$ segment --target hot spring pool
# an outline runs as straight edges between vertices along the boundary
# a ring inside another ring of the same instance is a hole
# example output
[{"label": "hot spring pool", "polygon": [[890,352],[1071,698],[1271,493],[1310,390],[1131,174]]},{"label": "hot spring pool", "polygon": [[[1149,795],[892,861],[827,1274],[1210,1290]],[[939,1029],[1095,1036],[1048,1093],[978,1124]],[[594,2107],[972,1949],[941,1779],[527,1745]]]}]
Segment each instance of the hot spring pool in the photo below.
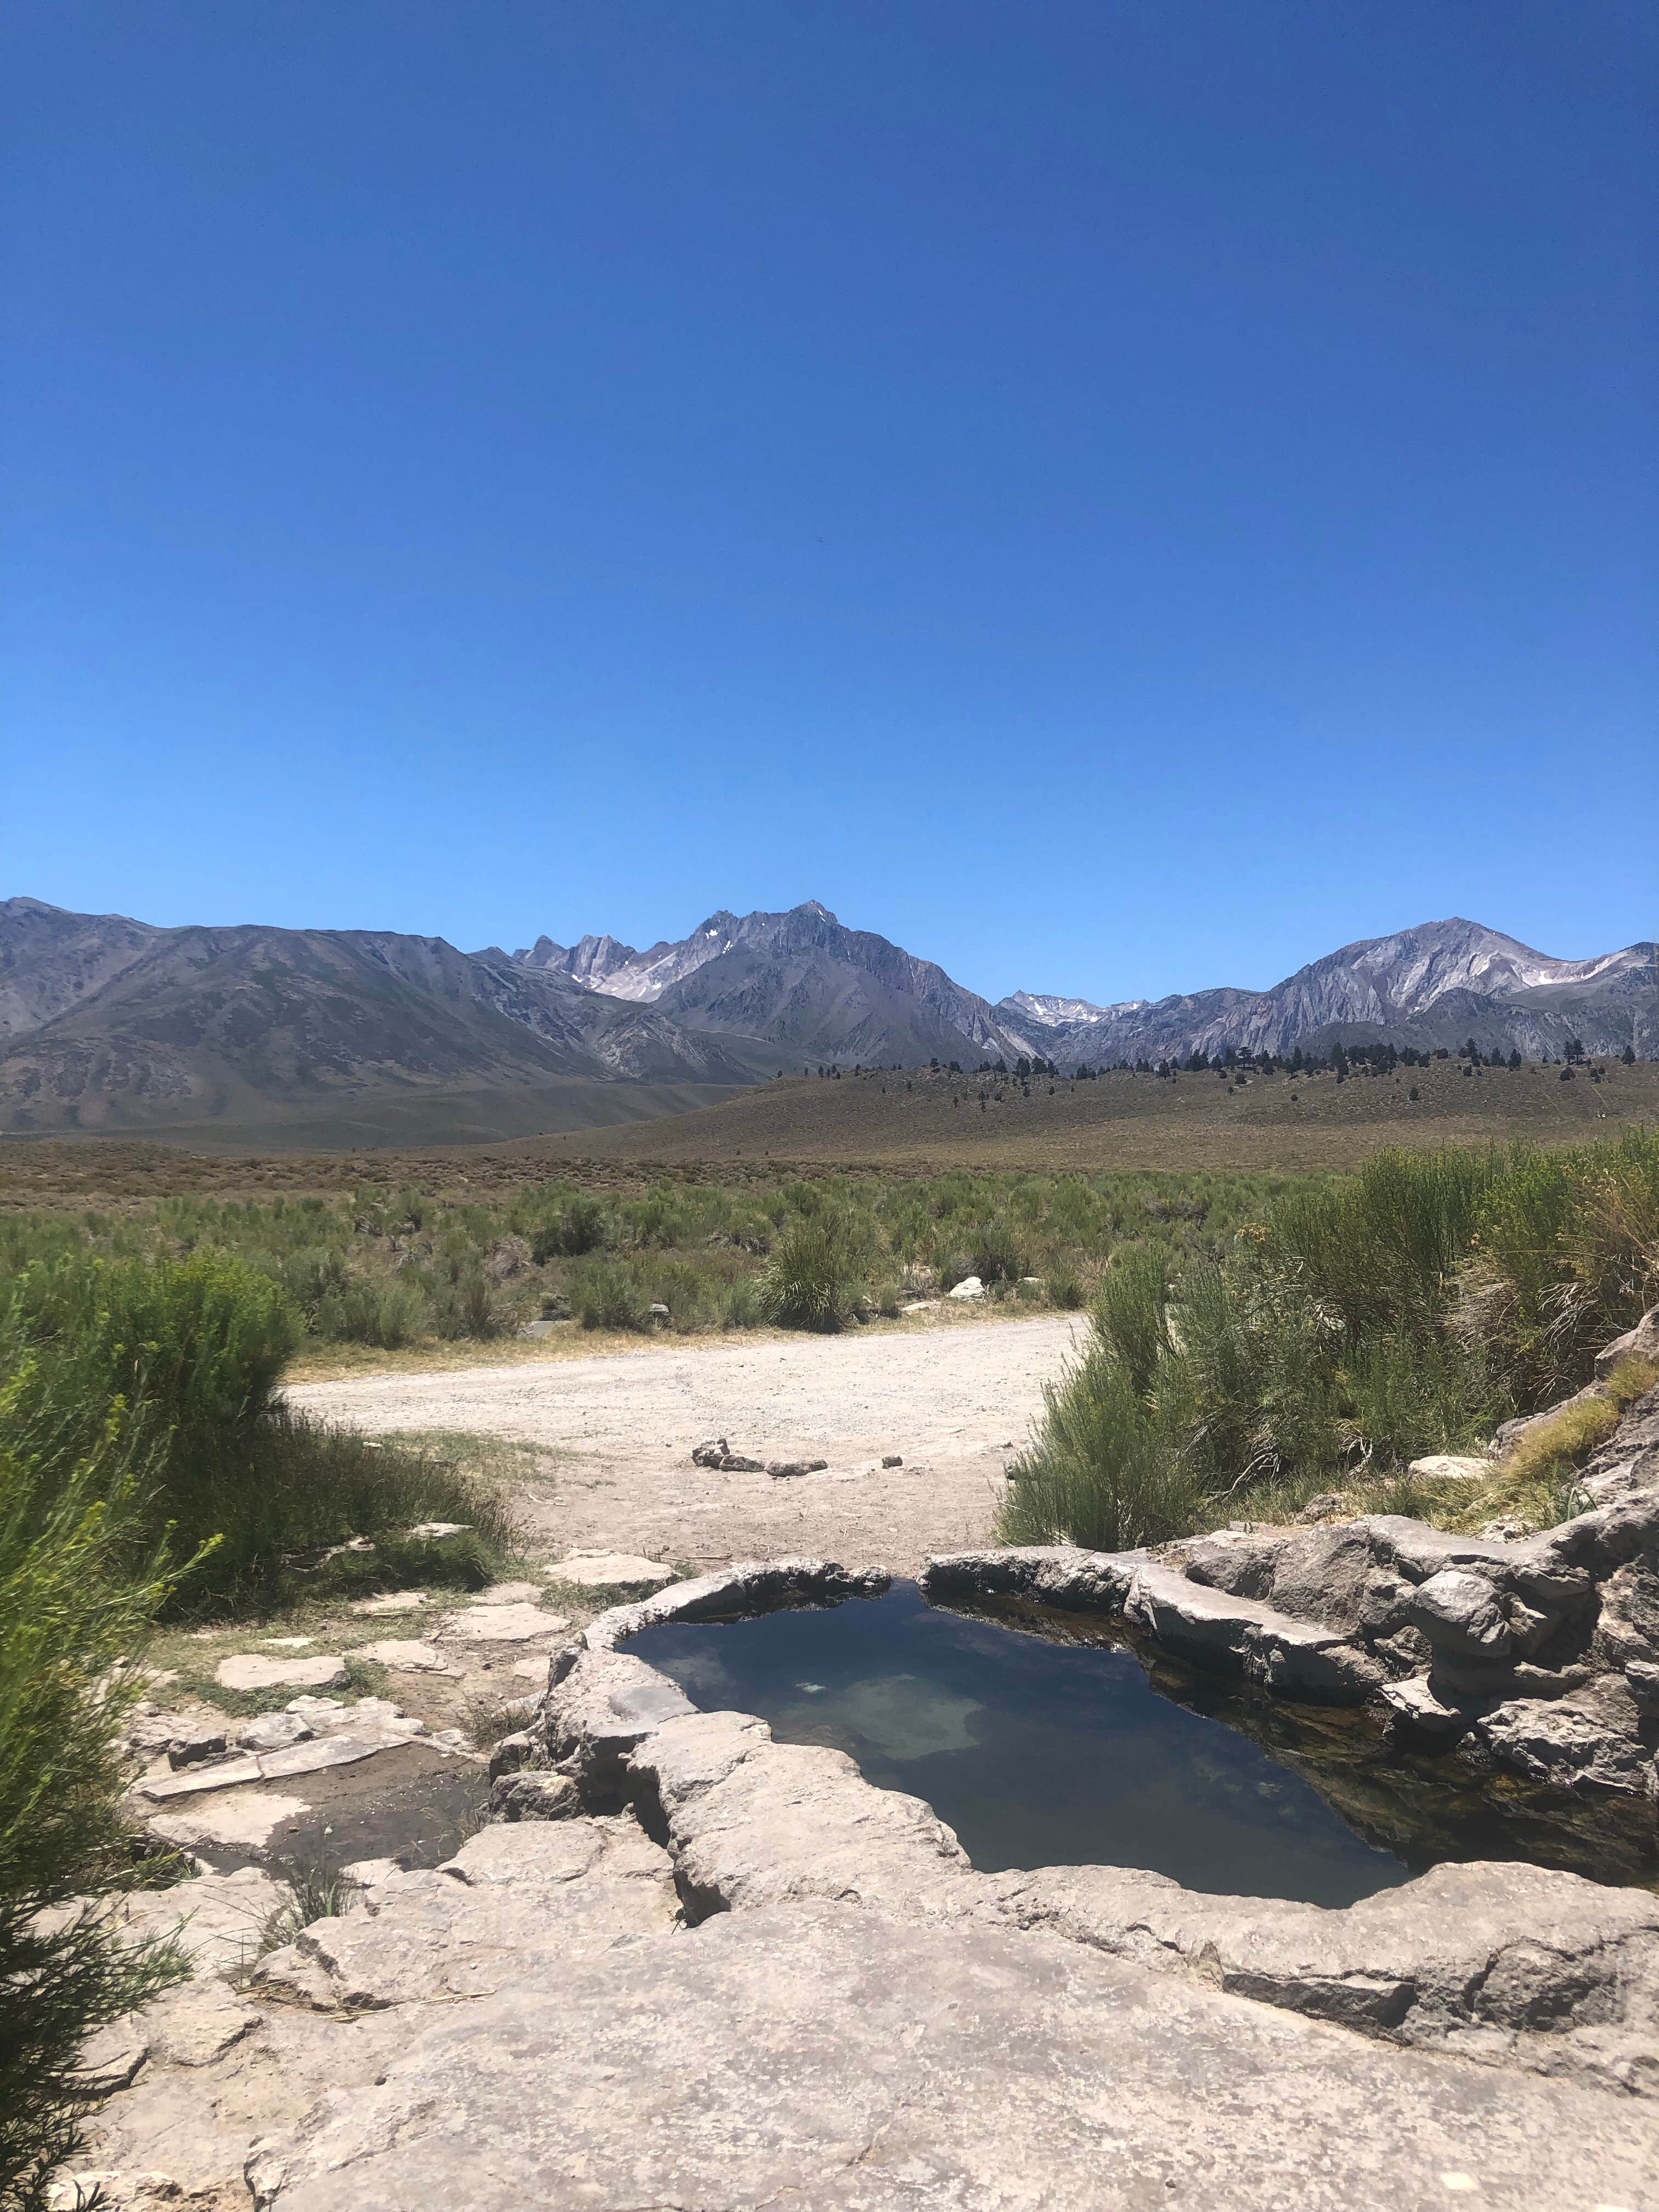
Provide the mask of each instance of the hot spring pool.
[{"label": "hot spring pool", "polygon": [[1530,1815],[1447,1769],[1400,1757],[1356,1714],[1287,1706],[1135,1651],[1115,1625],[1011,1608],[1005,1620],[928,1607],[914,1583],[896,1583],[883,1597],[720,1622],[660,1624],[632,1637],[624,1648],[678,1684],[699,1708],[757,1713],[782,1741],[830,1745],[851,1754],[869,1782],[925,1798],[983,1872],[1088,1863],[1151,1869],[1195,1890],[1285,1898],[1337,1907],[1404,1881],[1442,1859],[1525,1856],[1612,1881],[1652,1881],[1652,1871],[1620,1864],[1620,1839]]},{"label": "hot spring pool", "polygon": [[1410,1869],[1391,1853],[1364,1842],[1303,1777],[1235,1729],[1160,1697],[1130,1651],[1064,1644],[927,1606],[915,1583],[896,1583],[884,1597],[723,1623],[657,1625],[629,1640],[626,1649],[677,1682],[701,1709],[749,1711],[765,1718],[780,1741],[831,1745],[849,1753],[870,1782],[926,1798],[982,1871],[1091,1862],[1152,1869],[1195,1889],[1292,1898],[1338,1906],[1408,1878]]}]

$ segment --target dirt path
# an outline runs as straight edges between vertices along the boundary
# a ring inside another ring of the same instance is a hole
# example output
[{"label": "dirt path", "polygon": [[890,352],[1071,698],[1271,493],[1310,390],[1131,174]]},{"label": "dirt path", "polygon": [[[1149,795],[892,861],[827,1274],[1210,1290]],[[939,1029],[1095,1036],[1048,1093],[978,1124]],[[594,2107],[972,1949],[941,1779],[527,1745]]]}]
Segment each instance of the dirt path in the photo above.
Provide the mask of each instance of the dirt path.
[{"label": "dirt path", "polygon": [[[373,1431],[463,1431],[517,1440],[544,1449],[543,1477],[525,1507],[536,1540],[554,1548],[621,1550],[699,1566],[795,1551],[913,1572],[928,1553],[981,1541],[1002,1492],[1002,1468],[1042,1408],[1042,1384],[1058,1375],[1082,1323],[1068,1316],[954,1329],[919,1322],[912,1333],[665,1346],[589,1359],[295,1386],[288,1395],[296,1407]],[[722,1434],[737,1451],[763,1461],[823,1457],[827,1471],[799,1479],[710,1471],[692,1465],[692,1445]],[[881,1459],[895,1454],[904,1464],[884,1470]]]}]

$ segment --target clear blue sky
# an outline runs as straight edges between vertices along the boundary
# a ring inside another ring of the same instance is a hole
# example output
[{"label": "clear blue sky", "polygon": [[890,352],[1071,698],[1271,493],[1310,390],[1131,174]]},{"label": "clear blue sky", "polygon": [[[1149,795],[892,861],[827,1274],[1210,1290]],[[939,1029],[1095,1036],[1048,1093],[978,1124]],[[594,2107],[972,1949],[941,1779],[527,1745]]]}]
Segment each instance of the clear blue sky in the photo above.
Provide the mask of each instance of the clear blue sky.
[{"label": "clear blue sky", "polygon": [[1459,911],[1568,955],[1659,933],[1659,658],[1656,641],[1659,11],[1638,0],[11,0],[0,21],[4,790],[0,890],[151,919],[398,927],[472,945],[607,928],[642,945],[705,914],[818,897],[994,994],[1020,986],[1111,997],[1275,978],[1342,941]]}]

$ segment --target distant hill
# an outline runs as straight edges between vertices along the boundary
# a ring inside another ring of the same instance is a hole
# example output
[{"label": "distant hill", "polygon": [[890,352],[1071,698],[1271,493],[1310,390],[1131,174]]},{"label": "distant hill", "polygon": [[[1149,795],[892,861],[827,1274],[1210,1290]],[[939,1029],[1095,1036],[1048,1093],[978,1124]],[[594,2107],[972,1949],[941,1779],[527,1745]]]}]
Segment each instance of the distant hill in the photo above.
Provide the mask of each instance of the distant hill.
[{"label": "distant hill", "polygon": [[122,916],[79,915],[21,896],[0,902],[0,1130],[161,1128],[271,1131],[300,1121],[340,1142],[503,1134],[682,1111],[782,1070],[1048,1058],[1064,1068],[1183,1059],[1194,1052],[1326,1050],[1334,1040],[1451,1047],[1473,1036],[1482,1049],[1559,1055],[1571,1036],[1595,1054],[1659,1054],[1659,963],[1650,944],[1583,961],[1554,960],[1480,925],[1454,918],[1342,948],[1262,993],[1232,987],[1103,1007],[1076,996],[1018,992],[994,1006],[929,963],[873,933],[848,929],[817,901],[780,913],[713,914],[686,938],[640,951],[611,936],[464,953],[438,937],[245,925],[161,928]]}]

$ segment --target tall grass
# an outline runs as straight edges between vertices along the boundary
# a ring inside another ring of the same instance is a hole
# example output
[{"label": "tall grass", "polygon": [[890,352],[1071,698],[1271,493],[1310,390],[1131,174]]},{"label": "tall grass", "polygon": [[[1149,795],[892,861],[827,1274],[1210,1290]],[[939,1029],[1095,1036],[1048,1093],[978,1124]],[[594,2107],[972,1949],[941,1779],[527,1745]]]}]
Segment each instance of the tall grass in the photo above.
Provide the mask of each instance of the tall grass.
[{"label": "tall grass", "polygon": [[[1549,1152],[1381,1155],[1348,1181],[1285,1194],[1218,1259],[1141,1245],[1117,1253],[1100,1284],[1089,1352],[1050,1395],[1036,1441],[1018,1465],[1000,1526],[1009,1541],[1143,1542],[1246,1510],[1257,1492],[1281,1505],[1317,1488],[1401,1484],[1412,1460],[1438,1451],[1470,1451],[1505,1417],[1548,1402],[1587,1378],[1593,1353],[1659,1298],[1659,1132],[1632,1131],[1605,1144]],[[1601,1413],[1583,1415],[1552,1465],[1522,1484],[1534,1510],[1570,1495],[1569,1468],[1607,1424]]]}]

